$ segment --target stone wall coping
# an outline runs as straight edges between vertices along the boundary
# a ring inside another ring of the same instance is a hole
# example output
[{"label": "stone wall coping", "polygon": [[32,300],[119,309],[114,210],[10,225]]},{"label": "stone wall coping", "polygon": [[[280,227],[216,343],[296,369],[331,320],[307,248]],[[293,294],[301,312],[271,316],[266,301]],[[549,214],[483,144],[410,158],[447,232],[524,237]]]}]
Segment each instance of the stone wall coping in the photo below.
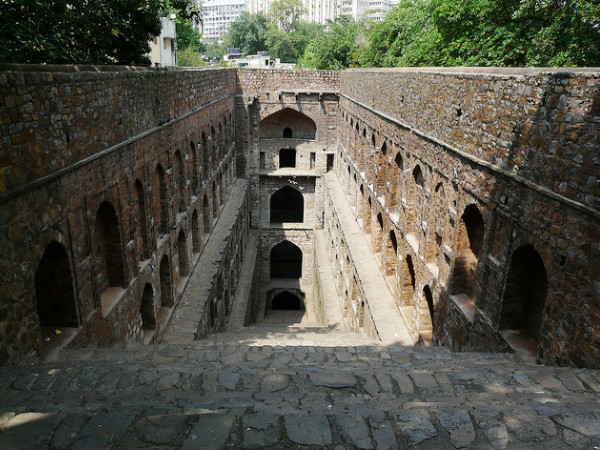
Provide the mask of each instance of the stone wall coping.
[{"label": "stone wall coping", "polygon": [[355,73],[353,72],[364,73],[434,73],[456,75],[468,75],[472,74],[498,76],[537,76],[559,74],[569,74],[578,75],[591,74],[600,76],[600,67],[571,67],[567,68],[549,67],[534,67],[528,68],[506,67],[401,67],[399,68],[363,68],[347,69],[342,72]]},{"label": "stone wall coping", "polygon": [[0,72],[23,72],[58,73],[115,72],[176,72],[199,71],[230,70],[236,70],[232,68],[195,67],[191,68],[173,68],[141,66],[105,65],[75,64],[27,64],[5,63],[0,63]]}]

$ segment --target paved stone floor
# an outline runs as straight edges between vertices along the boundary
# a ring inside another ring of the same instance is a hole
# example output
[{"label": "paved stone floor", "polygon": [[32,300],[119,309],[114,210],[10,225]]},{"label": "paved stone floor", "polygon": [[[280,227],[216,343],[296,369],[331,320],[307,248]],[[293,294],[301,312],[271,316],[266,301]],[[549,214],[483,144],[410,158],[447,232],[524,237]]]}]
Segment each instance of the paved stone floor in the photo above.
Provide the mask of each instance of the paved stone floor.
[{"label": "paved stone floor", "polygon": [[228,332],[186,345],[167,344],[125,349],[62,350],[55,360],[30,365],[0,368],[0,450],[49,448],[79,450],[106,449],[210,449],[233,448],[256,449],[286,448],[295,449],[393,449],[416,448],[527,449],[600,448],[600,372],[540,366],[517,362],[514,356],[503,354],[452,353],[442,348],[416,348],[372,345],[336,346],[334,341],[345,342],[347,336],[301,322],[289,323],[276,320],[234,332]]}]

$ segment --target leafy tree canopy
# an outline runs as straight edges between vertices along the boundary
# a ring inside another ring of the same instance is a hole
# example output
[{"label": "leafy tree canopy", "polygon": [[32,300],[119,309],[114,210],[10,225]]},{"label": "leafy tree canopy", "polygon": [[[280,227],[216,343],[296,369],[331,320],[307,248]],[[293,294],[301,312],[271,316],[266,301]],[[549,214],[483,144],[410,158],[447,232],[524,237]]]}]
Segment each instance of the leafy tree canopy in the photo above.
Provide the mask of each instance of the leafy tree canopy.
[{"label": "leafy tree canopy", "polygon": [[0,15],[3,25],[0,31],[0,61],[18,63],[85,63],[148,64],[149,40],[161,33],[160,17],[174,12],[178,17],[198,21],[201,13],[193,0],[54,0],[50,2],[42,0],[3,0],[0,4]]}]

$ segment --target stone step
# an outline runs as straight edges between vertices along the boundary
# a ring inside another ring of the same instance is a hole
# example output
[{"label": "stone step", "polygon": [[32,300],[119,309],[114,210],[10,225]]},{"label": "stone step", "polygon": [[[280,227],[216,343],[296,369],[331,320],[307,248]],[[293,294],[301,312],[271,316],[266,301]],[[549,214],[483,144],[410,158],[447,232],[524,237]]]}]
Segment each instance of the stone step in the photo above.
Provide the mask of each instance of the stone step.
[{"label": "stone step", "polygon": [[597,407],[600,396],[600,372],[522,364],[509,354],[452,353],[441,347],[426,348],[367,346],[352,347],[274,346],[228,345],[205,346],[159,345],[121,349],[62,350],[58,360],[24,366],[0,368],[1,405],[0,410],[0,448],[130,449],[144,447],[171,449],[214,448],[364,448],[505,448],[512,449],[571,448],[592,448],[600,444],[600,415]]}]

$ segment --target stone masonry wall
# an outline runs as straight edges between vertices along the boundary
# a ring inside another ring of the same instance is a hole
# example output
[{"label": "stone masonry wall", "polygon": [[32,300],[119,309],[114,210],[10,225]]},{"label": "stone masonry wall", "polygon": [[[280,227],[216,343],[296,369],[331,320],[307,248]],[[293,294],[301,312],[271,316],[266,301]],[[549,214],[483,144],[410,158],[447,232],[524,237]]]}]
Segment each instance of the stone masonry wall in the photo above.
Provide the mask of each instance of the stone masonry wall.
[{"label": "stone masonry wall", "polygon": [[[597,158],[600,125],[599,70],[548,73],[531,70],[457,72],[461,70],[353,70],[342,73],[337,172],[352,204],[385,274],[393,281],[398,308],[412,308],[413,326],[425,341],[433,328],[433,340],[459,349],[506,350],[511,335],[503,321],[503,309],[525,289],[532,297],[545,296],[536,343],[538,362],[597,367],[600,360],[600,281],[598,277],[600,213],[597,202],[599,172]],[[511,261],[523,250],[536,256],[523,266]],[[547,280],[534,279],[534,264],[541,264]]]},{"label": "stone masonry wall", "polygon": [[[7,72],[0,74],[0,84],[5,93],[10,90],[15,106],[4,110],[6,114],[20,114],[34,104],[34,111],[27,121],[19,122],[20,116],[3,123],[2,143],[10,143],[10,150],[2,149],[2,173],[16,180],[5,184],[0,199],[0,247],[4,250],[0,265],[0,363],[19,359],[23,355],[42,348],[42,337],[36,305],[36,276],[42,257],[52,246],[65,249],[70,274],[60,282],[73,285],[73,303],[78,331],[72,345],[109,345],[133,339],[155,340],[160,336],[180,295],[185,279],[204,245],[235,176],[232,80],[228,71],[166,72],[159,71],[123,72],[59,72],[52,67],[48,72]],[[52,129],[54,121],[69,127],[70,142],[50,137],[45,131]],[[123,117],[123,124],[113,129],[112,117]],[[143,112],[155,102],[158,108],[153,114]],[[144,334],[139,329],[142,315],[147,321]],[[102,118],[102,126],[88,117],[95,114]],[[158,117],[172,118],[168,123],[157,124]],[[69,116],[53,117],[53,108]],[[49,160],[59,160],[53,173]],[[52,286],[57,284],[46,279],[40,285]]]}]

